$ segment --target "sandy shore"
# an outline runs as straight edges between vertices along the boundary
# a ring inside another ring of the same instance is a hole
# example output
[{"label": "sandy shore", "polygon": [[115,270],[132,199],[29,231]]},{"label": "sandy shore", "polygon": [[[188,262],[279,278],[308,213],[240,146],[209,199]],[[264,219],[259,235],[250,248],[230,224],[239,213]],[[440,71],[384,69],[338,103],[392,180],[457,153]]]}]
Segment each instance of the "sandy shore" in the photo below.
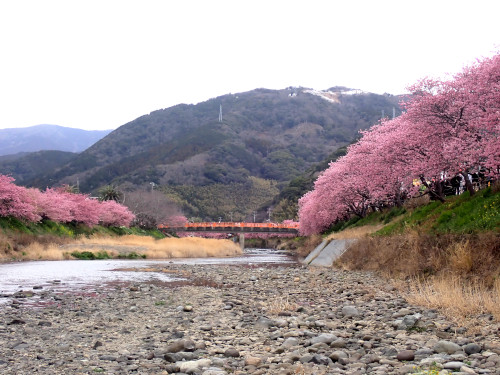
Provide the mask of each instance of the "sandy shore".
[{"label": "sandy shore", "polygon": [[403,374],[441,368],[441,373],[478,374],[500,374],[500,325],[486,316],[487,325],[481,333],[469,334],[464,328],[455,326],[438,312],[409,305],[387,282],[369,273],[348,272],[331,269],[309,269],[298,265],[274,266],[192,265],[167,264],[160,266],[175,275],[186,277],[188,282],[100,285],[93,291],[65,293],[42,289],[25,290],[1,299],[6,303],[0,304],[0,374],[183,374]]}]

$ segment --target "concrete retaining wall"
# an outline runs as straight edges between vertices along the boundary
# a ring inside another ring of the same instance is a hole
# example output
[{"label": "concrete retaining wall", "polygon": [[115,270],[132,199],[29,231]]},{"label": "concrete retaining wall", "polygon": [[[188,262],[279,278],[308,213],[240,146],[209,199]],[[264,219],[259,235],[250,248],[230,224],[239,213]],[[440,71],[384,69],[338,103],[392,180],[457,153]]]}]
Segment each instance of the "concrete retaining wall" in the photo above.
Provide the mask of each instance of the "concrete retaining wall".
[{"label": "concrete retaining wall", "polygon": [[336,260],[357,240],[354,239],[344,239],[338,240],[324,241],[318,246],[304,259],[302,263],[313,266],[327,267],[331,267]]}]

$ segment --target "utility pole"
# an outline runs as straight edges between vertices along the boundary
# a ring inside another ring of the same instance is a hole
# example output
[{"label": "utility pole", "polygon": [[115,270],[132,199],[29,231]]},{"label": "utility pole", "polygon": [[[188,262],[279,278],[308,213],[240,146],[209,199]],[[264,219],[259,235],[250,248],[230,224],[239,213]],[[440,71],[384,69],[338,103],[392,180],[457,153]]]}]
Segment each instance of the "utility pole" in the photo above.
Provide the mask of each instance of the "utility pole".
[{"label": "utility pole", "polygon": [[393,114],[392,118],[394,119],[396,116],[395,111],[395,107],[393,107]]},{"label": "utility pole", "polygon": [[253,211],[253,220],[254,224],[256,220],[256,213],[257,212]]},{"label": "utility pole", "polygon": [[219,123],[222,123],[222,105],[220,105],[219,118]]}]

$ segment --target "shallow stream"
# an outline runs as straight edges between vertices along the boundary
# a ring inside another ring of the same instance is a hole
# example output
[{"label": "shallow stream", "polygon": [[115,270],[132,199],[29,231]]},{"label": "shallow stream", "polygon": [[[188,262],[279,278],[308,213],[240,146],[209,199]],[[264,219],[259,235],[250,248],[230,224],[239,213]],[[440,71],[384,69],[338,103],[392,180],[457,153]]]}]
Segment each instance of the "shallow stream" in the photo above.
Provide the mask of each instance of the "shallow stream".
[{"label": "shallow stream", "polygon": [[151,266],[171,263],[178,264],[218,264],[247,266],[258,265],[295,263],[294,259],[285,252],[269,249],[245,249],[244,254],[238,257],[226,258],[191,258],[156,260],[69,260],[57,261],[35,261],[0,264],[0,295],[4,297],[21,290],[46,289],[74,289],[89,288],[106,283],[119,282],[146,282],[150,281],[171,282],[182,280],[174,277],[170,274],[161,272],[136,272],[129,269],[146,269]]}]

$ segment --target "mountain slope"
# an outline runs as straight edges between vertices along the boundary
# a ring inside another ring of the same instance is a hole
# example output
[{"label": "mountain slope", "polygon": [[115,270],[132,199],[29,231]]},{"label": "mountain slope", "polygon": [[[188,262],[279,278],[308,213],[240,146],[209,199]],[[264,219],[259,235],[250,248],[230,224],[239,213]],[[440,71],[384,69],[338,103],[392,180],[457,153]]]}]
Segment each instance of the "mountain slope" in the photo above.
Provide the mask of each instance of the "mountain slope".
[{"label": "mountain slope", "polygon": [[20,152],[35,152],[43,150],[54,150],[72,152],[81,152],[111,132],[111,130],[97,131],[90,131],[65,127],[54,125],[38,125],[30,127],[22,128],[0,129],[0,156],[5,155],[16,154]]},{"label": "mountain slope", "polygon": [[15,178],[17,184],[22,184],[38,175],[43,175],[51,173],[56,169],[67,163],[77,155],[75,153],[60,151],[41,151],[29,153],[21,153],[13,155],[0,156],[0,174],[9,175]]},{"label": "mountain slope", "polygon": [[[191,213],[201,217],[221,215],[220,205],[211,209],[193,206],[193,201],[202,202],[208,201],[203,194],[234,196],[235,202],[246,198],[238,193],[249,187],[247,195],[252,193],[251,185],[260,192],[263,185],[269,188],[268,202],[272,200],[281,187],[336,150],[352,141],[360,129],[365,129],[377,122],[383,113],[400,113],[397,97],[350,91],[346,88],[336,87],[322,92],[301,88],[278,90],[259,89],[243,93],[226,95],[194,105],[183,104],[153,112],[122,126],[77,156],[57,172],[33,180],[32,184],[41,187],[48,186],[48,180],[74,185],[78,179],[82,191],[91,192],[104,185],[112,183],[131,190],[141,186],[149,186],[151,182],[166,190]],[[266,194],[259,193],[261,200],[251,206],[237,203],[234,213],[243,217],[259,207]],[[278,182],[270,185],[262,182],[266,180]],[[218,119],[222,107],[222,122]]]}]

